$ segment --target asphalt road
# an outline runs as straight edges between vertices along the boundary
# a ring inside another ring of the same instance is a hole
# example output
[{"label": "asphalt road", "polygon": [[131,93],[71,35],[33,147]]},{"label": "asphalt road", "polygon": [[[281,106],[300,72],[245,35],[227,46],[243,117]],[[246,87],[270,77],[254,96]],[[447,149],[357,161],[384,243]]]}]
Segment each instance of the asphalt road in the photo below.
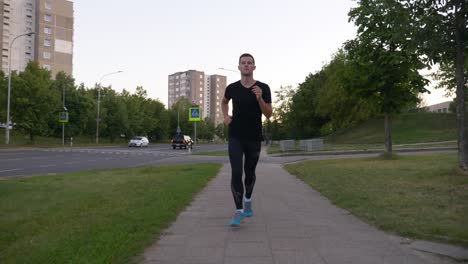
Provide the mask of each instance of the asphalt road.
[{"label": "asphalt road", "polygon": [[[85,147],[43,148],[0,149],[0,179],[17,176],[47,175],[65,172],[96,169],[117,168],[122,168],[149,165],[210,162],[229,162],[228,156],[207,156],[191,155],[192,153],[210,151],[220,151],[227,150],[227,144],[197,144],[191,151],[182,149],[177,149],[173,150],[171,146],[167,144],[153,144],[146,148],[129,148],[124,146],[104,147]],[[344,152],[339,154],[319,153],[315,155],[273,156],[265,156],[261,158],[260,162],[281,164],[303,160],[312,160],[355,157],[374,156],[379,153],[348,153]],[[414,150],[405,154],[421,153],[421,151],[428,152],[436,152],[455,151],[453,150],[438,149],[436,150],[427,149],[425,150]]]},{"label": "asphalt road", "polygon": [[[47,175],[65,172],[84,170],[112,168],[118,168],[140,166],[154,164],[169,164],[193,162],[208,161],[225,161],[226,157],[211,158],[192,156],[188,150],[180,149],[173,150],[168,144],[154,144],[146,148],[110,147],[95,147],[85,148],[81,147],[47,148],[36,148],[4,149],[0,150],[0,177],[24,176],[35,175]],[[195,145],[191,152],[227,150],[227,144],[202,144],[200,145]]]}]

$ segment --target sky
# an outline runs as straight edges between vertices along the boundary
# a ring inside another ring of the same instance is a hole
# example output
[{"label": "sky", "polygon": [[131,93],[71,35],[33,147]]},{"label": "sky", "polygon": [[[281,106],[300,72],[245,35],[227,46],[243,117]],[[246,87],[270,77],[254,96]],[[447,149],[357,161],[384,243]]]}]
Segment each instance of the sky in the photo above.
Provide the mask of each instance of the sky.
[{"label": "sky", "polygon": [[[349,23],[347,14],[355,2],[350,0],[330,0],[326,1],[300,0],[239,0],[235,1],[219,0],[180,0],[176,1],[162,0],[136,0],[132,1],[114,0],[74,0],[74,56],[73,75],[77,84],[83,83],[89,88],[100,82],[104,86],[110,86],[119,93],[124,89],[133,93],[137,86],[143,86],[150,98],[157,99],[167,106],[168,75],[181,71],[194,70],[204,71],[206,75],[218,74],[227,76],[228,83],[237,81],[240,76],[238,72],[223,70],[219,68],[236,70],[240,54],[247,52],[255,57],[257,67],[254,75],[255,79],[269,84],[273,94],[282,86],[290,86],[297,87],[309,74],[319,71],[325,63],[329,62],[344,42],[354,38],[356,34],[356,28],[353,23]],[[450,100],[442,97],[444,91],[436,91],[424,98],[427,105]],[[122,73],[111,74],[118,71]]]}]

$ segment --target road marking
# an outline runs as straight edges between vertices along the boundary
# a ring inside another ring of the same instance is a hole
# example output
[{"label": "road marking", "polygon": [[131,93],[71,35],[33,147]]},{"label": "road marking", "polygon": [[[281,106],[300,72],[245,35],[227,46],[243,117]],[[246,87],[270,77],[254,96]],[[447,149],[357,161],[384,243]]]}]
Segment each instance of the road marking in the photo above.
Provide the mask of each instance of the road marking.
[{"label": "road marking", "polygon": [[21,154],[24,154],[24,152],[12,152],[10,153],[0,153],[0,155],[6,155],[19,154],[17,155]]},{"label": "road marking", "polygon": [[15,158],[13,159],[5,159],[8,161],[12,161],[23,160],[19,158]]},{"label": "road marking", "polygon": [[71,162],[66,162],[63,164],[76,164],[81,162],[78,161],[75,161]]},{"label": "road marking", "polygon": [[43,168],[50,167],[54,167],[57,165],[40,165],[39,167]]},{"label": "road marking", "polygon": [[10,169],[8,170],[4,170],[0,171],[0,173],[4,172],[15,171],[20,170],[24,170],[22,169]]}]

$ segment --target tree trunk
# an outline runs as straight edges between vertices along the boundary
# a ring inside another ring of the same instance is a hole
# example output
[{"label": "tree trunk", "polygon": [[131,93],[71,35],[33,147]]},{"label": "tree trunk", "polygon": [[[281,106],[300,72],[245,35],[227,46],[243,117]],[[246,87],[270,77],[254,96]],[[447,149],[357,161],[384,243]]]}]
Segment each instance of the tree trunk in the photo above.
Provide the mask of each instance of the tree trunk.
[{"label": "tree trunk", "polygon": [[391,154],[392,152],[392,141],[391,136],[392,122],[392,118],[390,113],[385,113],[385,152]]},{"label": "tree trunk", "polygon": [[463,52],[464,48],[464,38],[463,34],[465,27],[466,20],[465,19],[465,0],[460,0],[456,2],[455,13],[455,21],[456,57],[456,70],[455,77],[457,86],[456,89],[456,99],[457,105],[456,109],[457,115],[458,139],[458,153],[459,167],[464,171],[468,170],[468,166],[467,155],[468,151],[467,130],[465,126],[465,104],[464,71],[464,56]]}]

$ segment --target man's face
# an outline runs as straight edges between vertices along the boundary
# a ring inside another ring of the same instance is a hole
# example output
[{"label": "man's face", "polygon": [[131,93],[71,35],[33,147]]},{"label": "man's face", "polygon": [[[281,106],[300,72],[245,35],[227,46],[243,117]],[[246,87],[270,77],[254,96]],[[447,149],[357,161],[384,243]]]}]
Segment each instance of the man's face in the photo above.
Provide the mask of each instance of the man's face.
[{"label": "man's face", "polygon": [[238,68],[241,73],[241,75],[246,76],[252,76],[254,69],[255,71],[256,66],[254,65],[253,58],[249,57],[243,57],[240,59],[240,63],[238,67]]}]

